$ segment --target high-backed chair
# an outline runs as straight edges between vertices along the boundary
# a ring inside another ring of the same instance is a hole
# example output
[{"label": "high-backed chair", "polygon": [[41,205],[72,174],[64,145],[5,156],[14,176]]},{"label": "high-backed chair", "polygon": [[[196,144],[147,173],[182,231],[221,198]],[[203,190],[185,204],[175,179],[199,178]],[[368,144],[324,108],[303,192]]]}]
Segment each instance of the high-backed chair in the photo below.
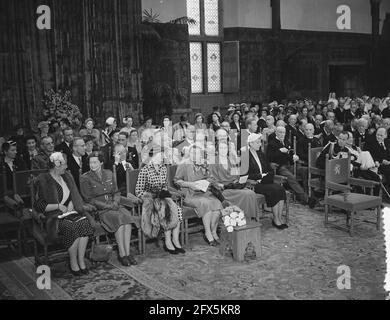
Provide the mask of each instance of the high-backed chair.
[{"label": "high-backed chair", "polygon": [[308,151],[308,194],[310,198],[312,195],[312,188],[319,189],[324,189],[324,184],[325,170],[316,167],[316,161],[321,152],[323,148],[322,147],[312,148],[311,149],[311,145],[309,142]]},{"label": "high-backed chair", "polygon": [[[129,192],[129,187],[134,185],[134,189],[130,188],[135,193],[135,185],[138,177],[139,169],[136,170],[126,170],[126,189],[127,197],[121,197],[120,203],[124,206],[131,212],[134,217],[138,219],[139,225],[141,225],[141,204],[143,202],[132,193]],[[145,239],[140,226],[137,230],[137,238],[131,240],[131,243],[136,242],[138,243],[138,249],[140,254],[145,254]],[[113,178],[116,184],[116,167],[114,164],[113,169]]]},{"label": "high-backed chair", "polygon": [[[46,231],[46,217],[44,213],[35,210],[34,206],[37,199],[38,191],[37,178],[31,175],[29,184],[30,188],[31,203],[32,225],[32,233],[34,241],[34,250],[35,264],[36,266],[44,264],[49,265],[55,262],[60,261],[64,261],[68,255],[67,251],[60,245],[59,239],[50,239]],[[43,247],[43,254],[39,252],[39,247]],[[54,248],[54,249],[49,252],[50,248]]]},{"label": "high-backed chair", "polygon": [[[16,217],[15,212],[18,208],[15,208],[16,203],[10,198],[7,189],[6,174],[0,171],[0,236],[1,234],[0,242],[5,243],[9,246],[16,242],[19,255],[23,254],[22,253],[22,230],[20,220]],[[11,236],[12,233],[15,236]]]},{"label": "high-backed chair", "polygon": [[201,223],[200,225],[197,223],[190,224],[188,220],[197,220],[199,223],[200,220],[196,212],[196,208],[184,204],[183,199],[184,201],[184,195],[175,185],[173,181],[177,169],[177,165],[173,165],[168,167],[168,188],[172,195],[174,195],[180,200],[180,204],[182,208],[183,222],[181,229],[181,242],[186,245],[188,244],[189,234],[203,230],[203,224]]},{"label": "high-backed chair", "polygon": [[30,190],[30,183],[31,177],[36,177],[40,174],[49,171],[46,169],[37,169],[35,170],[13,171],[12,175],[13,185],[13,193],[19,197],[24,203],[24,208],[19,208],[16,213],[20,221],[23,235],[23,243],[26,241],[27,231],[30,231],[32,227],[31,220],[31,213],[28,209],[30,206],[31,195]]},{"label": "high-backed chair", "polygon": [[[331,225],[348,231],[352,237],[355,215],[359,211],[375,208],[377,214],[376,221],[377,230],[379,230],[380,226],[382,198],[380,197],[350,192],[352,185],[369,188],[373,188],[379,186],[379,182],[354,178],[350,177],[350,173],[351,163],[349,154],[348,158],[338,159],[326,159],[325,166],[325,226]],[[342,227],[339,225],[329,222],[329,212],[331,207],[336,207],[347,211],[346,224],[346,228]],[[332,191],[342,192],[337,194],[332,194]]]}]

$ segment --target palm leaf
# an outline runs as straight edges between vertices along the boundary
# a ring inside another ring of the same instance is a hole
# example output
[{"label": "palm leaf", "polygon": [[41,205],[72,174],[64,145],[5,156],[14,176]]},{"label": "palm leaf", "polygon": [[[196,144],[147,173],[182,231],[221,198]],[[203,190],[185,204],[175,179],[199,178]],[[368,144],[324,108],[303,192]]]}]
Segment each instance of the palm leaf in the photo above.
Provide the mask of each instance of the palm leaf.
[{"label": "palm leaf", "polygon": [[186,16],[184,16],[172,20],[167,23],[176,24],[191,24],[193,25],[197,23],[198,22],[194,19],[190,18]]},{"label": "palm leaf", "polygon": [[161,22],[158,18],[160,15],[161,14],[155,13],[154,14],[152,9],[151,8],[148,12],[145,8],[143,11],[143,22],[154,23],[161,23]]}]

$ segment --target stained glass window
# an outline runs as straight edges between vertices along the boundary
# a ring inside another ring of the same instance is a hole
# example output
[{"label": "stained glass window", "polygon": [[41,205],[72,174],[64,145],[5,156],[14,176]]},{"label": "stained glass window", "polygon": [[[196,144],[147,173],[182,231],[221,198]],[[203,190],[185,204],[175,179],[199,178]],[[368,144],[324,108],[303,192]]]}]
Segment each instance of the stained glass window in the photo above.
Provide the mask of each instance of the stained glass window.
[{"label": "stained glass window", "polygon": [[220,47],[220,43],[207,43],[207,61],[208,83],[208,92],[212,93],[221,92],[221,64]]},{"label": "stained glass window", "polygon": [[203,91],[203,84],[202,61],[202,47],[201,43],[197,42],[190,42],[190,57],[191,65],[190,63],[191,71],[191,89],[192,93],[202,93]]},{"label": "stained glass window", "polygon": [[218,36],[219,34],[219,19],[218,4],[218,0],[204,0],[204,13],[205,35],[208,36]]},{"label": "stained glass window", "polygon": [[200,4],[199,0],[187,0],[187,14],[188,18],[194,19],[196,22],[195,24],[188,24],[188,30],[190,35],[200,35]]}]

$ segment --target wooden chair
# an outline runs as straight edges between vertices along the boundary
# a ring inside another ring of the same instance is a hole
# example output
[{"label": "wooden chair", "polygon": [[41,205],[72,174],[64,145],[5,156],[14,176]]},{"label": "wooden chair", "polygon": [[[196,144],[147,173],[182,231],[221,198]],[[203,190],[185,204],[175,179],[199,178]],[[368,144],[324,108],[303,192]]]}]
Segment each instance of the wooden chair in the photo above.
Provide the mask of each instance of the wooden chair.
[{"label": "wooden chair", "polygon": [[[135,186],[139,173],[139,169],[135,170],[126,170],[126,190],[127,196],[125,197],[122,196],[121,199],[120,204],[126,207],[138,221],[141,226],[141,203],[142,203],[141,199],[137,198],[134,194],[129,192],[129,188],[135,193]],[[145,238],[142,231],[140,226],[137,230],[137,237],[131,240],[131,243],[138,242],[138,248],[139,254],[144,254],[146,246],[145,245]],[[116,184],[116,168],[114,164],[113,169],[113,178]],[[134,184],[134,189],[130,188]]]},{"label": "wooden chair", "polygon": [[[30,188],[31,203],[32,225],[32,233],[34,241],[34,251],[35,265],[38,266],[43,264],[48,265],[56,262],[63,261],[67,258],[68,254],[66,250],[60,245],[59,239],[49,239],[47,234],[45,225],[46,221],[46,217],[44,213],[36,211],[34,207],[37,196],[38,189],[37,188],[37,178],[31,175],[29,184]],[[43,247],[43,254],[39,252],[39,246]],[[49,252],[49,251],[52,247],[56,248]]]},{"label": "wooden chair", "polygon": [[[309,142],[308,153],[308,194],[310,198],[312,195],[312,188],[320,189],[324,189],[324,184],[325,170],[316,167],[316,161],[321,152],[323,148],[322,147],[312,148],[311,149],[311,145]],[[317,177],[313,177],[314,174]]]},{"label": "wooden chair", "polygon": [[[198,224],[201,220],[198,215],[195,207],[184,204],[184,197],[185,199],[184,193],[179,190],[174,183],[173,180],[175,176],[178,165],[173,165],[168,167],[168,188],[172,195],[175,195],[180,202],[179,202],[182,208],[183,222],[181,226],[181,241],[183,245],[188,245],[189,241],[189,234],[198,232],[204,230],[203,223]],[[190,220],[194,221],[191,224]]]},{"label": "wooden chair", "polygon": [[23,239],[22,244],[25,244],[27,236],[28,231],[31,232],[32,226],[32,222],[31,211],[26,208],[30,208],[31,194],[30,189],[30,185],[31,177],[36,177],[40,174],[49,171],[46,169],[35,169],[37,170],[14,171],[12,175],[13,185],[13,193],[18,196],[23,200],[25,208],[20,208],[16,213],[20,221],[22,232]]},{"label": "wooden chair", "polygon": [[[22,230],[20,220],[16,217],[15,212],[17,209],[13,200],[9,197],[10,195],[7,191],[6,173],[0,172],[0,233],[2,236],[0,240],[0,243],[4,243],[10,246],[16,242],[18,254],[21,255],[22,253]],[[16,236],[11,236],[12,233]]]},{"label": "wooden chair", "polygon": [[[376,224],[377,230],[380,230],[382,197],[349,192],[351,189],[351,185],[372,188],[379,186],[379,182],[353,178],[350,177],[350,154],[348,158],[338,159],[326,159],[325,166],[325,226],[332,225],[338,228],[349,231],[349,232],[352,237],[355,215],[359,211],[375,208],[377,213]],[[336,207],[347,211],[346,223],[347,227],[345,228],[333,223],[329,222],[329,212],[331,207]],[[337,194],[331,194],[331,191],[337,191],[342,192]]]}]

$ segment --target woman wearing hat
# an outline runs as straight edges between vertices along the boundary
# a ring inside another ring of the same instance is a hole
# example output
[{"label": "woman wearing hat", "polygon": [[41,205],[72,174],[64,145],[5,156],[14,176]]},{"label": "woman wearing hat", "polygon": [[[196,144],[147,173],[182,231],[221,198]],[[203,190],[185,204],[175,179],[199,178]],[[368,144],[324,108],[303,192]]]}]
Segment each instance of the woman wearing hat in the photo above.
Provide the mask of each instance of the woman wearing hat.
[{"label": "woman wearing hat", "polygon": [[265,196],[267,206],[272,208],[273,216],[273,221],[272,223],[275,228],[284,229],[288,227],[285,223],[282,222],[282,215],[284,203],[286,199],[286,193],[284,188],[280,185],[273,182],[274,172],[261,151],[261,134],[257,134],[251,133],[248,138],[248,144],[249,148],[247,147],[243,151],[241,157],[241,173],[248,175],[248,179],[257,181],[254,190],[257,193]]},{"label": "woman wearing hat", "polygon": [[89,135],[94,137],[93,143],[98,144],[100,140],[100,134],[99,130],[95,129],[94,126],[94,120],[91,118],[87,118],[84,122],[84,124],[85,128],[80,130],[79,133],[80,137],[84,138],[85,136]]},{"label": "woman wearing hat", "polygon": [[38,127],[39,133],[36,135],[37,139],[39,145],[42,139],[42,138],[47,137],[49,132],[49,122],[47,121],[42,121],[38,123]]},{"label": "woman wearing hat", "polygon": [[101,145],[104,146],[109,143],[111,142],[110,135],[110,133],[116,129],[117,125],[116,119],[112,117],[110,117],[106,119],[105,125],[105,129],[102,130],[102,140]]}]

